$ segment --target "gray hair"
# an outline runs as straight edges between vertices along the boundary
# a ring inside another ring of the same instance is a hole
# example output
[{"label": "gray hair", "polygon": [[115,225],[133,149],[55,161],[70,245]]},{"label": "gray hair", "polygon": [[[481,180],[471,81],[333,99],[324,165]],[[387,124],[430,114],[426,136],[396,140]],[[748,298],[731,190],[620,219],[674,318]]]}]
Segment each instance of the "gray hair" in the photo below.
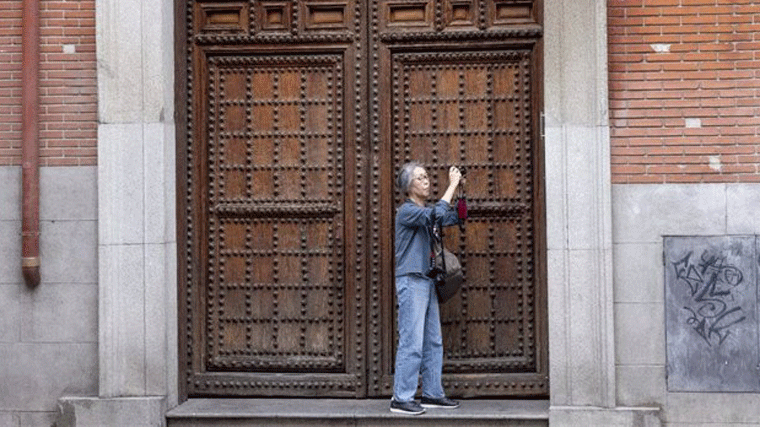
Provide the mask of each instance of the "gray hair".
[{"label": "gray hair", "polygon": [[398,174],[396,181],[396,185],[399,190],[405,195],[407,194],[411,183],[413,178],[413,173],[415,169],[419,167],[423,167],[419,162],[413,161],[407,163],[402,166]]}]

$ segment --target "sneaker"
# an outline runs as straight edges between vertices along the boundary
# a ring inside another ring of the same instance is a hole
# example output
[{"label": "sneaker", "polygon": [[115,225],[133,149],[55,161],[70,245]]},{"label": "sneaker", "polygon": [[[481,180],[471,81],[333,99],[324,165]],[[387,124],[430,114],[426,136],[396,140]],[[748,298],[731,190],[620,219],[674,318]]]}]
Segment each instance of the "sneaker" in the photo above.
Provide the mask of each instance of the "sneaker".
[{"label": "sneaker", "polygon": [[459,402],[446,397],[436,398],[431,398],[423,396],[421,400],[421,406],[427,408],[435,408],[454,409],[460,406]]},{"label": "sneaker", "polygon": [[413,401],[405,402],[399,402],[391,399],[390,408],[390,412],[401,413],[411,415],[418,415],[422,414],[426,412],[424,408],[420,406],[417,402]]}]

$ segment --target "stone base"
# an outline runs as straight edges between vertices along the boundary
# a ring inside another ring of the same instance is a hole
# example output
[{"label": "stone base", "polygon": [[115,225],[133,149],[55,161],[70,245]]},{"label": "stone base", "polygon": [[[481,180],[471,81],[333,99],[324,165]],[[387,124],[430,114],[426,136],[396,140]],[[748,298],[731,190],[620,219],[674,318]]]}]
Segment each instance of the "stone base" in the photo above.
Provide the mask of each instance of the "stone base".
[{"label": "stone base", "polygon": [[549,412],[549,423],[551,427],[622,427],[661,427],[662,424],[659,415],[661,409],[652,407],[622,407],[612,408],[551,406]]},{"label": "stone base", "polygon": [[133,427],[166,427],[166,401],[164,396],[154,397],[104,398],[92,397],[64,397],[59,400],[58,405],[59,411],[56,422],[56,427],[97,427],[110,426]]},{"label": "stone base", "polygon": [[460,407],[454,410],[430,409],[422,416],[411,416],[389,412],[389,398],[369,399],[290,399],[284,398],[262,399],[190,399],[167,413],[168,427],[302,427],[306,426],[315,427],[548,427],[548,400],[462,400]]}]

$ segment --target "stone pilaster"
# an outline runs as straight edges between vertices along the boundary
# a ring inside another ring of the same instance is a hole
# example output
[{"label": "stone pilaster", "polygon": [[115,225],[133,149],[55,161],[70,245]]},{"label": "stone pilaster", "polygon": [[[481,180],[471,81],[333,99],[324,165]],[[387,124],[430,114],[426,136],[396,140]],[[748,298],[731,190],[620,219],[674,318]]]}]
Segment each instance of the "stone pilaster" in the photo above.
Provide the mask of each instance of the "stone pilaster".
[{"label": "stone pilaster", "polygon": [[[546,0],[544,4],[545,142],[546,175],[550,367],[551,397],[550,421],[552,426],[593,425],[638,425],[641,413],[616,407],[615,344],[612,255],[611,194],[609,125],[608,120],[606,2],[595,0]],[[650,409],[644,409],[647,421],[657,420]]]},{"label": "stone pilaster", "polygon": [[[177,397],[176,227],[175,204],[174,67],[174,2],[170,0],[96,0],[96,9],[99,122],[98,131],[98,253],[99,345],[99,397],[61,398],[61,425],[130,425],[150,426],[163,425],[166,406],[176,405]],[[75,424],[65,424],[73,418]],[[75,420],[90,420],[88,424]]]},{"label": "stone pilaster", "polygon": [[99,102],[98,148],[100,329],[100,397],[144,396],[176,394],[176,339],[176,299],[175,158],[173,77],[174,73],[173,2],[168,0],[158,2],[145,0],[98,0],[96,4]]}]

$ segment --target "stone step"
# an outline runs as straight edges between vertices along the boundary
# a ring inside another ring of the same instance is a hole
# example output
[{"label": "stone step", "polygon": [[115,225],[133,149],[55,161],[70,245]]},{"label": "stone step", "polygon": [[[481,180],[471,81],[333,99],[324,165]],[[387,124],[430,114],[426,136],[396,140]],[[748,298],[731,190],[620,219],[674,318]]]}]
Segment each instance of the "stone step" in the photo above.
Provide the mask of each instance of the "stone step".
[{"label": "stone step", "polygon": [[460,408],[452,410],[444,409],[428,409],[425,414],[418,416],[403,415],[389,412],[389,399],[352,400],[348,399],[190,399],[167,413],[168,427],[241,427],[245,426],[312,427],[360,427],[415,426],[458,427],[489,427],[493,426],[508,427],[549,427],[549,405],[547,400],[463,400]]}]

